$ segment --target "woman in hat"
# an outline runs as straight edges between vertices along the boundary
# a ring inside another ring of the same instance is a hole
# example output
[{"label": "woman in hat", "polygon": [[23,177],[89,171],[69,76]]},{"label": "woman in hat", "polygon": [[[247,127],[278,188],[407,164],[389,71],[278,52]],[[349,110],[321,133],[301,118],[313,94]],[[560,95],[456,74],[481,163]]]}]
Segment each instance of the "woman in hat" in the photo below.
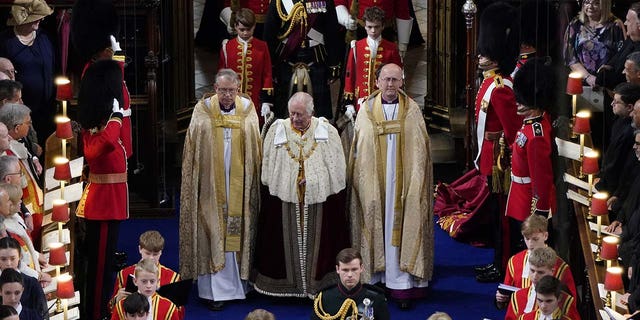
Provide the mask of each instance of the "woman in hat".
[{"label": "woman in hat", "polygon": [[23,102],[32,110],[33,122],[33,127],[37,129],[39,142],[44,142],[49,134],[55,129],[53,118],[55,112],[54,103],[54,67],[55,55],[53,46],[49,39],[39,28],[40,22],[54,11],[42,0],[16,0],[11,8],[11,13],[6,25],[10,26],[0,34],[0,56],[10,59],[14,64],[16,72],[16,80],[23,84]]}]

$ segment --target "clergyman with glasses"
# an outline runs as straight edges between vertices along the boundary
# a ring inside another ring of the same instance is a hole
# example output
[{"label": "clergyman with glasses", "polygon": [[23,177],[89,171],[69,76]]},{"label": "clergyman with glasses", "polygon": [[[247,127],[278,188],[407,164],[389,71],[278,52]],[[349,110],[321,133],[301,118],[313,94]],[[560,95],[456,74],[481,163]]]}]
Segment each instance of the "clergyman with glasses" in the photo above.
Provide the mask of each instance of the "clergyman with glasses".
[{"label": "clergyman with glasses", "polygon": [[214,311],[221,310],[225,300],[245,299],[245,290],[250,271],[254,220],[258,210],[260,177],[261,147],[258,117],[251,99],[247,96],[238,94],[239,78],[235,71],[228,69],[220,69],[215,78],[215,94],[206,96],[199,101],[194,108],[185,139],[183,152],[180,212],[180,272],[183,278],[198,278],[198,294],[205,306]]},{"label": "clergyman with glasses", "polygon": [[403,84],[403,69],[392,62],[381,67],[376,82],[378,89],[361,103],[354,127],[354,138],[349,158],[348,179],[351,183],[350,204],[352,246],[361,252],[363,265],[362,282],[370,283],[382,282],[390,290],[391,296],[398,304],[401,309],[411,308],[413,300],[424,297],[433,272],[434,245],[432,196],[433,192],[433,180],[430,141],[420,108],[401,88]]}]

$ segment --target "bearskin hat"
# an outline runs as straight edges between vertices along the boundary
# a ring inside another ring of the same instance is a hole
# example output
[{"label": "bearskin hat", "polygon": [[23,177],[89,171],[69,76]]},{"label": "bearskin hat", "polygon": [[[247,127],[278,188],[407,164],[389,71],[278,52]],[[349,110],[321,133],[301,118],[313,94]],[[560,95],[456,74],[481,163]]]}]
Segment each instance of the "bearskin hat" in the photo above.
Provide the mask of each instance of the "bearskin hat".
[{"label": "bearskin hat", "polygon": [[117,99],[120,106],[123,106],[122,79],[122,70],[118,62],[113,60],[100,60],[91,64],[86,70],[80,84],[80,90],[78,96],[78,121],[83,128],[87,129],[102,126],[108,120],[113,108],[113,98]]},{"label": "bearskin hat", "polygon": [[117,38],[119,27],[118,15],[112,0],[77,0],[74,5],[72,10],[71,29],[71,38],[75,49],[82,58],[88,61],[97,53],[102,50],[111,46],[110,36],[112,35]]},{"label": "bearskin hat", "polygon": [[555,80],[555,75],[549,59],[545,58],[534,58],[528,60],[519,70],[516,74],[513,83],[513,87],[516,100],[521,105],[534,109],[549,110],[553,102],[553,98],[556,93]]},{"label": "bearskin hat", "polygon": [[514,68],[519,50],[516,35],[512,32],[513,20],[516,12],[514,7],[504,2],[494,2],[485,8],[481,14],[479,22],[479,31],[477,47],[479,55],[486,57],[497,63],[502,73],[509,74]]},{"label": "bearskin hat", "polygon": [[555,20],[551,14],[551,6],[549,0],[524,0],[517,11],[516,25],[513,29],[518,31],[519,44],[529,45],[537,49],[540,54],[545,55],[549,45],[549,39],[555,35],[555,32],[550,34],[550,30],[554,30]]}]

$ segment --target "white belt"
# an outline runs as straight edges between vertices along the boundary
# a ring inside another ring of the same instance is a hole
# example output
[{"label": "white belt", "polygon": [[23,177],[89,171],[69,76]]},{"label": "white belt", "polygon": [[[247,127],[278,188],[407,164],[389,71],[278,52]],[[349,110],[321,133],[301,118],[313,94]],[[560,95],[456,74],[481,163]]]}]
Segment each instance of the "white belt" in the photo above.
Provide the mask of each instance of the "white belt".
[{"label": "white belt", "polygon": [[511,181],[512,181],[519,184],[526,184],[531,183],[531,178],[529,177],[522,177],[516,176],[512,174],[511,175]]}]

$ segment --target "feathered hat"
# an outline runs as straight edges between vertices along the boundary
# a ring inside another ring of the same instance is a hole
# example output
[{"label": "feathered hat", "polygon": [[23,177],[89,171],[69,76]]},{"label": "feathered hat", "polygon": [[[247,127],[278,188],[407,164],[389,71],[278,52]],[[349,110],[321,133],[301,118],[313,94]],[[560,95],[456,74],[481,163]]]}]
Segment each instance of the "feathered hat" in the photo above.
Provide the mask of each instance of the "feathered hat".
[{"label": "feathered hat", "polygon": [[514,7],[504,2],[494,2],[485,8],[481,14],[479,22],[479,31],[477,47],[479,55],[486,57],[497,63],[502,73],[509,74],[515,66],[517,56],[519,52],[518,44],[512,29],[515,12]]},{"label": "feathered hat", "polygon": [[91,64],[86,70],[81,82],[78,97],[78,121],[83,128],[87,129],[101,126],[105,124],[112,112],[114,99],[118,100],[119,106],[123,106],[122,79],[122,70],[119,63],[114,60],[100,60]]},{"label": "feathered hat", "polygon": [[71,27],[71,36],[72,42],[76,50],[83,59],[89,60],[99,52],[107,48],[112,48],[119,31],[119,23],[117,11],[111,0],[77,0],[74,5],[72,10]]},{"label": "feathered hat", "polygon": [[553,97],[556,92],[556,84],[554,71],[549,60],[545,58],[534,58],[528,60],[519,70],[514,77],[513,86],[515,97],[517,102],[522,105],[532,109],[536,109],[549,110],[554,100]]}]

